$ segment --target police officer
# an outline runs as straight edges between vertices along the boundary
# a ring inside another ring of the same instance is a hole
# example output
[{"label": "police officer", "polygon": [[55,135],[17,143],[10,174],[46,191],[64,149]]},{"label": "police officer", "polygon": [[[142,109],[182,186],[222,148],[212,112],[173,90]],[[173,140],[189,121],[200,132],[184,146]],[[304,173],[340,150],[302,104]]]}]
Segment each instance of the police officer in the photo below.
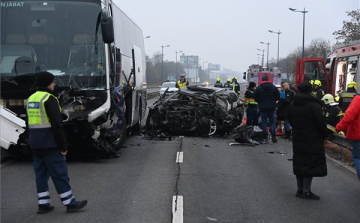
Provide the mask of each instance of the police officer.
[{"label": "police officer", "polygon": [[318,99],[320,102],[322,98],[325,94],[322,88],[321,89],[322,84],[320,80],[315,80],[313,83],[312,95]]},{"label": "police officer", "polygon": [[221,82],[221,79],[218,77],[216,80],[216,84],[215,82],[214,87],[222,88],[223,86]]},{"label": "police officer", "polygon": [[240,94],[240,86],[237,81],[237,77],[234,76],[232,80],[232,84],[231,82],[232,89],[235,93]]},{"label": "police officer", "polygon": [[48,182],[50,175],[62,202],[67,208],[66,212],[71,213],[81,209],[87,205],[87,200],[77,201],[73,195],[70,187],[66,159],[67,152],[65,135],[63,131],[61,109],[58,99],[52,94],[55,88],[54,75],[48,72],[39,72],[36,78],[36,81],[38,86],[38,90],[28,98],[27,107],[27,127],[29,131],[29,142],[33,155],[33,162],[36,178],[36,183],[38,198],[38,214],[43,214],[54,210],[54,207],[50,205],[50,198]]},{"label": "police officer", "polygon": [[340,121],[340,110],[338,106],[338,103],[335,102],[334,97],[330,94],[325,94],[321,100],[324,103],[325,107],[325,116],[326,124],[330,125],[329,127],[328,125],[329,133],[335,132],[335,127]]},{"label": "police officer", "polygon": [[347,91],[344,92],[340,94],[339,105],[342,111],[342,113],[343,115],[349,106],[351,102],[355,96],[357,92],[357,83],[353,81],[347,85]]},{"label": "police officer", "polygon": [[254,126],[258,125],[258,121],[257,108],[258,104],[255,100],[254,97],[254,93],[256,85],[256,83],[254,82],[250,82],[245,94],[244,98],[245,106],[247,106],[246,113],[247,117],[246,124],[248,126]]},{"label": "police officer", "polygon": [[185,78],[185,74],[181,74],[180,77],[180,81],[179,79],[176,83],[176,88],[182,89],[183,88],[189,85],[189,83]]},{"label": "police officer", "polygon": [[224,84],[224,88],[230,88],[231,90],[231,80],[232,79],[228,78],[226,83]]}]

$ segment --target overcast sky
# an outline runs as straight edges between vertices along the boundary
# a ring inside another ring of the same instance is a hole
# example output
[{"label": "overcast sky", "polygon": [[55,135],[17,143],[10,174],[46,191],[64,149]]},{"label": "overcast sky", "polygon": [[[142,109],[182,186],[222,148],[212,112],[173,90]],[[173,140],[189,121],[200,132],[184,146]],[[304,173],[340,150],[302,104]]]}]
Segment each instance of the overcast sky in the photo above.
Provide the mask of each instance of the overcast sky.
[{"label": "overcast sky", "polygon": [[302,46],[302,13],[290,12],[289,7],[301,10],[305,7],[308,12],[306,16],[305,45],[315,38],[324,38],[334,44],[335,40],[332,32],[342,28],[342,22],[349,19],[345,12],[352,10],[359,9],[360,0],[252,0],[248,1],[238,0],[134,0],[114,0],[125,13],[141,27],[145,36],[152,36],[145,40],[145,50],[147,55],[152,56],[154,52],[161,51],[161,45],[171,45],[164,49],[164,60],[175,61],[175,52],[181,50],[187,55],[198,55],[201,59],[209,62],[222,65],[220,67],[242,72],[246,70],[248,66],[257,62],[257,48],[266,49],[267,45],[262,45],[259,41],[270,42],[269,58],[277,58],[277,34],[268,33],[269,29],[281,31],[280,40],[280,57],[285,57],[297,47]]}]

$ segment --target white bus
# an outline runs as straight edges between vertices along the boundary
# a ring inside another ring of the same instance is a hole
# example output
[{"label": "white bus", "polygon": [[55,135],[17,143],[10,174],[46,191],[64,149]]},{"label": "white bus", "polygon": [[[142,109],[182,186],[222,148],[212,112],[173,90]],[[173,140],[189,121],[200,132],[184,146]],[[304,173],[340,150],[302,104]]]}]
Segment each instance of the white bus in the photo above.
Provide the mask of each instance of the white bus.
[{"label": "white bus", "polygon": [[[1,1],[1,59],[0,63],[1,87],[1,106],[15,113],[18,118],[26,119],[26,99],[36,91],[36,74],[40,71],[47,71],[55,75],[56,89],[64,117],[64,126],[70,150],[79,153],[90,151],[90,147],[106,152],[113,153],[120,148],[125,138],[127,130],[134,130],[139,128],[146,109],[146,88],[144,40],[142,30],[110,0],[48,0],[44,1],[30,0],[20,1]],[[27,140],[26,131],[11,148],[16,152],[21,152]],[[116,87],[118,94],[114,91]]]}]

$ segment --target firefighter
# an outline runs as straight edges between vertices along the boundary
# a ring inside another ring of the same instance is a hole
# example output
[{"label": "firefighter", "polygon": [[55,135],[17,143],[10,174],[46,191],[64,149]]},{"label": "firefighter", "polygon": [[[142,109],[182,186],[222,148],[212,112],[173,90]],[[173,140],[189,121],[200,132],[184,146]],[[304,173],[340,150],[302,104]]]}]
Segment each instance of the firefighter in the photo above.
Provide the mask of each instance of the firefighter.
[{"label": "firefighter", "polygon": [[87,200],[77,201],[73,195],[70,185],[66,161],[67,149],[65,135],[63,131],[61,109],[57,98],[52,94],[55,88],[54,75],[48,72],[39,72],[36,79],[38,90],[27,99],[27,127],[29,131],[29,142],[33,155],[33,162],[36,179],[36,184],[38,199],[38,214],[43,214],[54,210],[54,207],[50,205],[50,198],[48,182],[50,175],[63,205],[67,207],[67,213],[71,213],[81,209],[87,205]]},{"label": "firefighter", "polygon": [[231,90],[231,80],[232,79],[228,78],[226,83],[224,84],[224,88],[230,88]]},{"label": "firefighter", "polygon": [[340,94],[339,105],[342,111],[342,117],[349,106],[351,102],[355,96],[357,92],[357,83],[353,81],[347,85],[347,91]]},{"label": "firefighter", "polygon": [[237,77],[234,76],[232,80],[231,87],[232,85],[232,90],[239,95],[240,93],[240,86],[237,81]]},{"label": "firefighter", "polygon": [[216,78],[216,84],[215,82],[214,87],[222,88],[223,86],[221,82],[221,80],[218,76],[218,78]]},{"label": "firefighter", "polygon": [[176,88],[182,89],[183,88],[189,85],[189,83],[185,78],[185,74],[181,74],[180,76],[180,80],[178,80],[176,84]]},{"label": "firefighter", "polygon": [[325,94],[321,100],[324,103],[325,107],[325,116],[326,124],[328,125],[329,133],[335,132],[335,127],[340,121],[340,110],[338,106],[338,103],[336,103],[334,98],[333,95],[329,94]]},{"label": "firefighter", "polygon": [[250,82],[248,87],[245,93],[244,99],[245,103],[245,106],[247,106],[246,112],[247,118],[246,125],[249,126],[256,126],[258,125],[258,121],[257,108],[258,104],[255,100],[254,97],[254,93],[256,85],[256,83],[254,82]]},{"label": "firefighter", "polygon": [[318,99],[320,102],[323,97],[325,93],[324,92],[322,88],[321,89],[322,84],[320,80],[315,80],[313,83],[312,95]]}]

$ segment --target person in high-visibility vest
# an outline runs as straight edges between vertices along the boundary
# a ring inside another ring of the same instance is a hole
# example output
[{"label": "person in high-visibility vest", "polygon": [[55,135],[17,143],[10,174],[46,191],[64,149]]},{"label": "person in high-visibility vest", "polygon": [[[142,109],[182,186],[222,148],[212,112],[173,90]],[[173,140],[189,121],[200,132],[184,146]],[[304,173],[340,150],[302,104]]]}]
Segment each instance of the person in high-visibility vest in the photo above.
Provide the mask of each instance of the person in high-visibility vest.
[{"label": "person in high-visibility vest", "polygon": [[232,89],[235,93],[240,94],[240,86],[237,81],[237,77],[234,76],[232,80],[232,85],[231,83]]},{"label": "person in high-visibility vest", "polygon": [[52,94],[55,88],[54,75],[48,72],[41,72],[37,74],[36,81],[39,89],[27,99],[27,127],[29,131],[29,142],[33,155],[33,162],[36,179],[36,184],[38,199],[38,214],[43,214],[54,210],[54,207],[50,205],[50,198],[48,182],[50,175],[52,179],[63,205],[67,207],[66,212],[71,213],[81,209],[87,205],[87,200],[77,201],[73,195],[70,185],[66,161],[67,149],[65,135],[63,130],[62,121],[61,108],[58,99]]},{"label": "person in high-visibility vest", "polygon": [[350,104],[353,99],[357,93],[357,83],[353,81],[347,85],[347,91],[344,92],[340,94],[339,105],[342,111],[342,116],[343,116]]},{"label": "person in high-visibility vest", "polygon": [[256,83],[254,82],[250,82],[245,94],[244,98],[245,106],[247,106],[246,113],[247,117],[246,124],[248,126],[257,126],[258,124],[258,119],[257,108],[258,104],[255,100],[254,97],[254,93],[256,85]]},{"label": "person in high-visibility vest", "polygon": [[185,78],[185,74],[181,74],[180,77],[180,81],[179,79],[176,83],[176,88],[182,89],[183,88],[189,85],[189,83]]}]

